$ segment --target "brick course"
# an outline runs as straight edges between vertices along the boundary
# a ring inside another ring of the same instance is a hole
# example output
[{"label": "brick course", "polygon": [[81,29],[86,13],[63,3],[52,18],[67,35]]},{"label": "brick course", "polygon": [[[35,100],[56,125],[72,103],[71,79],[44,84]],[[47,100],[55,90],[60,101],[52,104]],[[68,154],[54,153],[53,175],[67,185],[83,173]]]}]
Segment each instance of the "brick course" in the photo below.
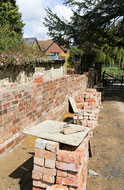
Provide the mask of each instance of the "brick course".
[{"label": "brick course", "polygon": [[[3,152],[19,142],[19,137],[21,137],[23,129],[29,126],[32,126],[41,122],[47,119],[59,119],[64,112],[68,111],[68,97],[76,95],[80,91],[85,91],[87,83],[87,79],[85,75],[79,76],[81,75],[68,75],[57,79],[44,82],[43,75],[39,73],[35,73],[34,77],[34,81],[29,84],[13,85],[9,85],[5,87],[0,89],[0,153],[4,153]],[[57,147],[51,144],[52,145],[47,145],[49,151],[50,148],[53,153]]]}]

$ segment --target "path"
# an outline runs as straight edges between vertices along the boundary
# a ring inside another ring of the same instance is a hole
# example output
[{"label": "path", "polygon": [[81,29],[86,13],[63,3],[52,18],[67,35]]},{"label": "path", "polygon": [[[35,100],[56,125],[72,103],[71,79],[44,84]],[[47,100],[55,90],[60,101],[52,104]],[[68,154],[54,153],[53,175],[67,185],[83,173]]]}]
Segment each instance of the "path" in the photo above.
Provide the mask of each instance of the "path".
[{"label": "path", "polygon": [[124,96],[121,95],[123,94],[119,94],[119,96],[123,97],[123,100],[121,97],[121,99],[116,95],[106,98],[102,105],[103,107],[101,110],[99,122],[99,126],[95,129],[93,138],[91,139],[92,153],[93,155],[89,163],[89,169],[91,169],[97,172],[98,173],[102,175],[98,176],[89,176],[88,180],[87,189],[88,190],[124,190],[124,102]]}]

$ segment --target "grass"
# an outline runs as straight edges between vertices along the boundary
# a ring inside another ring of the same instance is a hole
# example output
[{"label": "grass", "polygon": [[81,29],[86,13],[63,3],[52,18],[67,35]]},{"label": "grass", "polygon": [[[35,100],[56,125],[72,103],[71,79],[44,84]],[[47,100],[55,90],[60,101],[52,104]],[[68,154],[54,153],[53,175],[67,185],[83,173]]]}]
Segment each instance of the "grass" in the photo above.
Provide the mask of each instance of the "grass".
[{"label": "grass", "polygon": [[124,75],[124,69],[122,69],[118,67],[102,67],[102,73],[105,71],[110,74],[117,77],[118,76],[119,77],[123,75]]}]

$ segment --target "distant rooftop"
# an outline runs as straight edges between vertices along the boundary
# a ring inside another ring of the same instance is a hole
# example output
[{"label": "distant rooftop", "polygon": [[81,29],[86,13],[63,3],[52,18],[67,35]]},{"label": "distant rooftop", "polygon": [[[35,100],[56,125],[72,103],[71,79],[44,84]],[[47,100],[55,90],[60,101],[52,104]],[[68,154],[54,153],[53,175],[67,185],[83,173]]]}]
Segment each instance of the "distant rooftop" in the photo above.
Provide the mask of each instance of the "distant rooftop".
[{"label": "distant rooftop", "polygon": [[22,40],[26,43],[31,47],[32,47],[35,41],[36,41],[38,40],[34,37],[35,38],[22,38]]},{"label": "distant rooftop", "polygon": [[[40,46],[41,50],[45,52],[54,42],[53,40],[48,40],[44,41],[38,41],[38,42]],[[67,49],[61,46],[59,46],[64,52],[68,50]],[[55,41],[55,43],[56,43],[56,42]]]}]

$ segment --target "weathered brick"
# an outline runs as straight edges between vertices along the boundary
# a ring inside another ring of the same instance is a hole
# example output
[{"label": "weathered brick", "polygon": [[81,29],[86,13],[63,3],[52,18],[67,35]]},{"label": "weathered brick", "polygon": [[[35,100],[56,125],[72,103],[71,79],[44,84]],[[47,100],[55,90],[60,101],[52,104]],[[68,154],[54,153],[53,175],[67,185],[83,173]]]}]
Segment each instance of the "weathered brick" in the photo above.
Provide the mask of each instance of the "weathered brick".
[{"label": "weathered brick", "polygon": [[79,185],[79,180],[78,179],[66,177],[67,178],[61,177],[57,177],[56,179],[56,183],[59,184],[70,186],[78,187]]},{"label": "weathered brick", "polygon": [[44,188],[37,187],[33,187],[33,189],[31,190],[44,190]]},{"label": "weathered brick", "polygon": [[56,176],[56,169],[53,169],[41,167],[37,165],[34,164],[34,170],[41,173],[48,175]]},{"label": "weathered brick", "polygon": [[56,160],[56,153],[51,152],[46,150],[42,150],[35,148],[35,156],[38,157],[39,157],[52,160]]},{"label": "weathered brick", "polygon": [[79,153],[68,151],[60,150],[58,151],[57,152],[57,160],[61,162],[66,162],[72,164],[70,163],[78,164],[79,162]]},{"label": "weathered brick", "polygon": [[40,187],[45,189],[50,186],[48,185],[50,184],[40,181],[33,180],[33,186],[36,187]]},{"label": "weathered brick", "polygon": [[70,171],[78,172],[79,168],[79,165],[74,164],[70,164],[62,162],[56,161],[56,168],[61,169],[59,170]]},{"label": "weathered brick", "polygon": [[34,158],[34,164],[41,166],[44,166],[44,159],[43,158],[35,157]]},{"label": "weathered brick", "polygon": [[43,176],[43,174],[39,172],[37,172],[33,170],[32,173],[32,178],[35,180],[42,180]]},{"label": "weathered brick", "polygon": [[47,141],[46,148],[48,150],[52,152],[56,152],[59,147],[59,143],[54,142],[50,141]]},{"label": "weathered brick", "polygon": [[55,180],[55,177],[51,175],[48,175],[44,174],[43,177],[43,182],[45,182],[49,183],[54,184]]},{"label": "weathered brick", "polygon": [[43,150],[45,149],[47,141],[39,138],[35,140],[35,148],[37,148]]},{"label": "weathered brick", "polygon": [[67,177],[67,171],[59,170],[57,168],[57,176],[63,177]]},{"label": "weathered brick", "polygon": [[45,159],[45,167],[50,168],[55,168],[55,161],[53,160]]},{"label": "weathered brick", "polygon": [[67,187],[60,184],[58,185],[54,185],[47,188],[47,190],[68,190],[68,188]]}]

